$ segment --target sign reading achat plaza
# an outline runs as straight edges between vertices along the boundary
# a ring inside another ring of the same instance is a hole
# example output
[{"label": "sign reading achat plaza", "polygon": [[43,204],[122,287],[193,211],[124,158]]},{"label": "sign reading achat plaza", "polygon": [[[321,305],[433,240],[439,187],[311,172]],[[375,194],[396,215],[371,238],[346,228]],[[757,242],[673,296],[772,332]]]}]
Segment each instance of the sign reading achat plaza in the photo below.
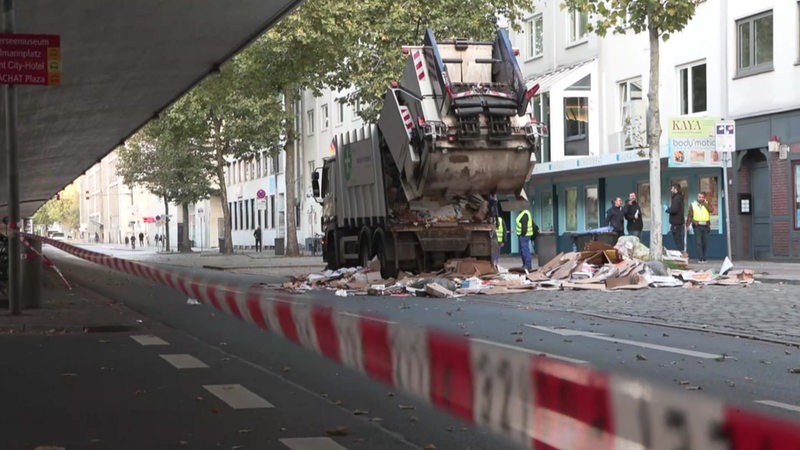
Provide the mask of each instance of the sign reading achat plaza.
[{"label": "sign reading achat plaza", "polygon": [[22,34],[16,34],[0,33],[0,84],[41,85],[59,85],[61,81],[61,64],[60,37],[56,35]]}]

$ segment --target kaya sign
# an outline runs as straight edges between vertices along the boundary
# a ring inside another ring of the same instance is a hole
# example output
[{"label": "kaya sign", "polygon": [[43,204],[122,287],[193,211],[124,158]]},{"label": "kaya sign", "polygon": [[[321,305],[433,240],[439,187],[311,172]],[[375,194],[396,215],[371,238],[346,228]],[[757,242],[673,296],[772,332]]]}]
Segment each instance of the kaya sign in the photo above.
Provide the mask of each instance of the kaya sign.
[{"label": "kaya sign", "polygon": [[721,153],[717,151],[716,142],[715,128],[720,118],[696,117],[686,117],[669,119],[668,138],[669,157],[668,162],[668,167],[722,167]]}]

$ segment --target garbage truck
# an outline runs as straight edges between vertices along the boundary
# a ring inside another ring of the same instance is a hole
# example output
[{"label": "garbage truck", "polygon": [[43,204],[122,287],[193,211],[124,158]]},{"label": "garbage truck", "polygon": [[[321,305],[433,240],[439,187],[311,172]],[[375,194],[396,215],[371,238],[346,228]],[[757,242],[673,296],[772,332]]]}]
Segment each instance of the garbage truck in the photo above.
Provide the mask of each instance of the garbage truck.
[{"label": "garbage truck", "polygon": [[448,259],[471,257],[490,261],[498,250],[492,206],[497,197],[518,199],[531,175],[536,161],[535,153],[547,129],[528,114],[529,103],[539,86],[526,87],[513,49],[505,31],[498,30],[496,40],[487,42],[459,39],[437,42],[432,31],[427,29],[423,46],[406,46],[401,48],[408,58],[400,81],[387,86],[378,122],[334,136],[335,155],[324,159],[322,167],[312,173],[312,192],[316,201],[322,204],[323,258],[330,269],[348,266],[366,266],[375,259],[379,261],[383,278],[395,277],[400,269],[417,273],[440,269]]}]

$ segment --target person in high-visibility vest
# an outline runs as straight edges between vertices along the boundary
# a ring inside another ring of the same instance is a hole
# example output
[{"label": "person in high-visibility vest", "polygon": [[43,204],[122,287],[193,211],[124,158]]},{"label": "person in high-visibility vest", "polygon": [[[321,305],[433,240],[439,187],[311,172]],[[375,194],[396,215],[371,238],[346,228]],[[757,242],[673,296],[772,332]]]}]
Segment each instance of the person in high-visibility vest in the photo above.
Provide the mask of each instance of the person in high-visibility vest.
[{"label": "person in high-visibility vest", "polygon": [[531,246],[531,240],[534,235],[534,224],[531,213],[528,209],[524,209],[517,217],[515,230],[519,240],[520,252],[522,260],[523,268],[527,270],[532,270]]},{"label": "person in high-visibility vest", "polygon": [[691,224],[695,237],[698,255],[698,262],[702,263],[706,262],[706,255],[708,240],[708,236],[710,232],[710,206],[706,200],[704,192],[699,192],[697,198],[697,200],[691,203],[688,214],[686,225],[687,230]]},{"label": "person in high-visibility vest", "polygon": [[504,245],[506,232],[503,219],[501,216],[497,216],[496,235],[498,246],[498,250],[494,258],[494,265],[496,266],[499,264],[500,252]]}]

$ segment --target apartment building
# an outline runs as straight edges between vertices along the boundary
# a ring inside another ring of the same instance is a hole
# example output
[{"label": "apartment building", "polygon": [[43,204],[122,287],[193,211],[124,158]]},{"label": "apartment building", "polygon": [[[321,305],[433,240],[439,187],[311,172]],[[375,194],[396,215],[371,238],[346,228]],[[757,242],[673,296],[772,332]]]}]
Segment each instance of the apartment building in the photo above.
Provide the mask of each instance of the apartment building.
[{"label": "apartment building", "polygon": [[[798,2],[781,0],[757,2],[710,0],[700,3],[695,16],[681,33],[676,33],[660,45],[659,97],[663,132],[661,138],[662,172],[660,205],[668,203],[668,185],[679,183],[688,201],[704,190],[712,201],[711,257],[727,255],[727,241],[730,236],[732,256],[740,258],[767,258],[797,257],[800,250],[800,216],[797,175],[791,151],[798,140],[799,91],[792,87],[798,75],[800,6]],[[649,87],[649,46],[646,34],[609,35],[603,38],[581,31],[590,18],[560,9],[558,1],[535,1],[535,12],[523,20],[523,32],[511,36],[520,49],[528,85],[540,84],[540,94],[534,101],[533,112],[550,130],[528,191],[535,217],[541,227],[558,234],[560,249],[571,248],[569,233],[604,225],[604,212],[614,197],[636,192],[645,212],[645,243],[649,238],[650,225],[649,170],[645,154],[647,94]],[[668,156],[674,146],[670,126],[673,119],[730,119],[736,123],[736,152],[728,158],[730,217],[726,207],[723,168],[725,157],[679,165]],[[667,248],[673,246],[665,221],[661,222]],[[775,136],[779,142],[770,153],[767,142]],[[690,234],[688,249],[693,252],[693,238]]]}]

